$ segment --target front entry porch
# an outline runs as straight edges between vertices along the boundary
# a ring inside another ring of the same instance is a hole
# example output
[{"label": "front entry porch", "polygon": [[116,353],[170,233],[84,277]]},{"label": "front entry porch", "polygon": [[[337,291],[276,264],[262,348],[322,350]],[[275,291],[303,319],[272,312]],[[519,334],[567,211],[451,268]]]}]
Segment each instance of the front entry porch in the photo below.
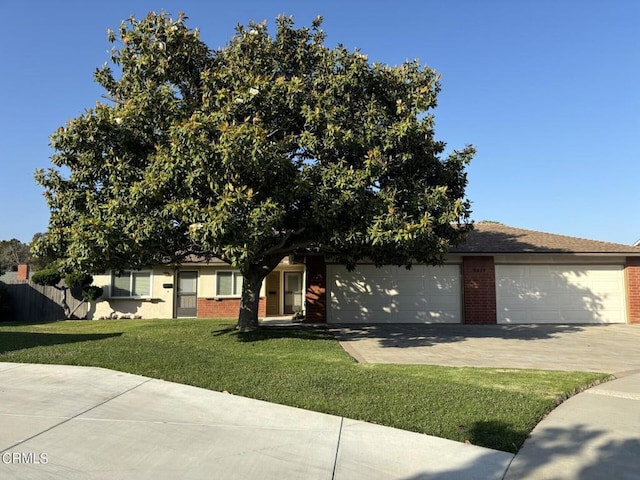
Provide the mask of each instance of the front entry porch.
[{"label": "front entry porch", "polygon": [[273,317],[293,315],[304,310],[303,281],[303,271],[277,271],[272,272],[267,276],[265,284],[266,290],[266,313],[267,317]]}]

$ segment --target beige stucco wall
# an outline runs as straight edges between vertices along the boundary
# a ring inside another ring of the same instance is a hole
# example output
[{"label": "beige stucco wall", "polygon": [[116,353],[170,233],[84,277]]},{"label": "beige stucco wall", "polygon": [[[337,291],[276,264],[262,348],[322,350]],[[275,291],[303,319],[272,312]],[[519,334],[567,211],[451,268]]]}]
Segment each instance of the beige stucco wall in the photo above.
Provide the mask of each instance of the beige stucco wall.
[{"label": "beige stucco wall", "polygon": [[92,306],[87,317],[97,319],[103,317],[108,317],[113,313],[120,315],[139,315],[143,318],[172,318],[174,309],[174,288],[164,288],[163,284],[174,284],[173,267],[160,267],[152,269],[152,286],[150,298],[134,299],[111,298],[111,274],[94,275],[94,284],[104,289],[103,298]]},{"label": "beige stucco wall", "polygon": [[[198,293],[198,298],[210,298],[215,296],[215,272],[218,268],[206,267],[199,269],[198,283],[197,287]],[[223,266],[221,269],[225,269]]]},{"label": "beige stucco wall", "polygon": [[[152,290],[150,298],[138,299],[132,299],[112,298],[110,293],[111,287],[111,274],[94,275],[94,284],[104,289],[103,299],[92,305],[87,318],[98,319],[115,314],[119,316],[124,315],[138,315],[144,318],[172,318],[174,314],[175,293],[177,286],[177,274],[174,266],[152,268]],[[207,265],[196,265],[190,266],[181,266],[180,271],[198,271],[197,292],[197,298],[215,298],[216,272],[234,270],[233,268],[225,264]],[[304,271],[304,265],[290,265],[287,261],[277,266],[276,271]],[[265,285],[264,281],[259,296],[266,296]],[[174,288],[165,288],[163,284],[172,284]]]},{"label": "beige stucco wall", "polygon": [[[208,266],[190,267],[184,266],[180,270],[189,271],[197,270],[199,272],[197,289],[199,298],[216,298],[216,293],[215,289],[216,281],[216,273],[219,271],[225,271],[236,270],[227,265],[216,265],[214,266]],[[273,271],[300,271],[304,272],[304,265],[291,265],[283,262]],[[265,296],[265,283],[263,282],[261,289],[260,296]]]}]

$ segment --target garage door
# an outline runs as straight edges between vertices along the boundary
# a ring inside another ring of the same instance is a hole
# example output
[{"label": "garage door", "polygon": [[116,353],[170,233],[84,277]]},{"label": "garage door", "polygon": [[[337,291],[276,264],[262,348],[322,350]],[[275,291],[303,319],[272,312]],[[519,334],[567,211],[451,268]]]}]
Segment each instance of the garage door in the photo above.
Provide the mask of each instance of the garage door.
[{"label": "garage door", "polygon": [[505,324],[536,323],[626,323],[626,307],[623,265],[583,266],[567,266],[545,265],[526,266],[518,265],[496,265],[497,311],[498,323]]},{"label": "garage door", "polygon": [[328,312],[328,322],[333,323],[461,323],[460,269],[459,265],[447,265],[435,267],[421,265],[413,266],[410,270],[400,267],[387,267],[377,268],[371,265],[360,265],[351,273],[344,266],[327,265],[327,275],[328,297],[330,301]]}]

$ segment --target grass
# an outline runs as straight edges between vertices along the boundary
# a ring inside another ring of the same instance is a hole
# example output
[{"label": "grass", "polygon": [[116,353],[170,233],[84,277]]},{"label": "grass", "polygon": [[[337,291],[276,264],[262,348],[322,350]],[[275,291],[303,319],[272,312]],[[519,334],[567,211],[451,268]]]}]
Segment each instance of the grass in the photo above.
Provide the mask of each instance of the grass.
[{"label": "grass", "polygon": [[355,363],[326,330],[311,328],[264,328],[257,332],[238,334],[228,320],[135,320],[67,321],[43,324],[0,324],[0,361],[98,366],[122,371],[347,417],[484,446],[509,452],[516,452],[537,422],[566,397],[586,386],[606,379],[607,375],[588,373],[508,369],[458,368],[418,365],[372,365]]}]

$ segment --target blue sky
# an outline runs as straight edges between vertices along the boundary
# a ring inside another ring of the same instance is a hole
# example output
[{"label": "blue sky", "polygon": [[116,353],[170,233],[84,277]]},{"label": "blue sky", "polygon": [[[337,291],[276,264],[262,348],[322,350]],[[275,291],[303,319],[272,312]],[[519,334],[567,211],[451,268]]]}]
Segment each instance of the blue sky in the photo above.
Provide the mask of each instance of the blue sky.
[{"label": "blue sky", "polygon": [[150,10],[187,13],[189,26],[199,28],[203,39],[213,48],[224,46],[238,23],[267,20],[271,28],[278,13],[293,15],[298,26],[308,25],[317,14],[323,15],[328,45],[343,44],[350,49],[358,48],[372,60],[394,65],[416,58],[441,73],[442,90],[435,113],[437,138],[446,142],[451,150],[473,143],[479,152],[469,167],[468,196],[473,205],[473,220],[495,220],[513,226],[628,244],[639,239],[640,167],[640,3],[636,0],[495,0],[299,1],[236,0],[232,2],[148,0],[74,1],[21,0],[3,4],[4,23],[0,33],[0,167],[0,240],[15,237],[27,243],[35,233],[46,230],[49,213],[40,188],[33,179],[34,170],[50,166],[49,134],[96,103],[103,91],[93,82],[93,70],[108,60],[107,27],[116,30],[121,20],[134,14],[140,18]]}]

